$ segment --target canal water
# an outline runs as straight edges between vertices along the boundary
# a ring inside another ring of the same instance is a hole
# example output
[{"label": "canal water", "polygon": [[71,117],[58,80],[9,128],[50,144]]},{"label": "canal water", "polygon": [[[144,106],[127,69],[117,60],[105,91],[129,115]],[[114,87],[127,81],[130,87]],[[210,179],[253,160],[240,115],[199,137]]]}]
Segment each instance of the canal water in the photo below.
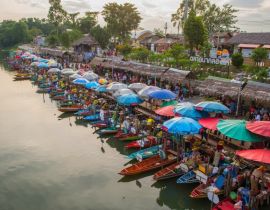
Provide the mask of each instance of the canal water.
[{"label": "canal water", "polygon": [[57,110],[56,103],[51,101],[47,95],[34,93],[38,89],[28,81],[13,82],[13,73],[0,66],[0,159],[0,210],[134,210],[183,209],[206,210],[211,208],[208,200],[191,200],[188,195],[196,185],[176,185],[176,179],[155,183],[152,179],[152,172],[141,176],[124,178],[117,173],[129,162],[126,158],[127,151],[123,149],[121,143],[98,138],[93,132],[89,126],[69,115],[62,114]]}]

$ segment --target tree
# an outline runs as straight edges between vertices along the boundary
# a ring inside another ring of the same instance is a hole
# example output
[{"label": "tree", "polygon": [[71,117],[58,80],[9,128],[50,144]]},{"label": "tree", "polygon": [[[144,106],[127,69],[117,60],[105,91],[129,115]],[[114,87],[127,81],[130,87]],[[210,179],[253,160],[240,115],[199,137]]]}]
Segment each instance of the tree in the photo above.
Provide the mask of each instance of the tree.
[{"label": "tree", "polygon": [[135,60],[138,60],[142,62],[146,62],[147,61],[150,54],[150,52],[147,48],[141,47],[140,48],[136,48],[132,49],[132,53],[131,51],[130,57]]},{"label": "tree", "polygon": [[268,58],[268,53],[267,49],[263,48],[257,48],[253,50],[252,53],[251,57],[254,61],[257,64],[255,65],[260,65],[258,64]]},{"label": "tree", "polygon": [[61,44],[67,49],[69,49],[72,43],[77,40],[81,38],[83,36],[81,32],[78,30],[75,29],[71,31],[67,31],[61,34],[60,39]]},{"label": "tree", "polygon": [[57,35],[53,33],[51,34],[47,37],[46,36],[46,41],[49,46],[52,47],[56,47],[58,45],[59,41],[59,39]]},{"label": "tree", "polygon": [[218,7],[216,4],[212,4],[209,0],[188,0],[188,2],[186,5],[186,0],[180,2],[179,7],[176,12],[177,13],[172,14],[171,19],[173,26],[178,28],[178,32],[180,29],[180,27],[184,28],[184,22],[186,21],[187,15],[192,9],[197,16],[201,16],[204,24],[210,35],[211,34],[216,33],[222,31],[230,31],[236,29],[235,25],[237,22],[237,16],[235,15],[238,11],[228,4],[223,5],[222,7]]},{"label": "tree", "polygon": [[67,19],[67,13],[63,8],[61,4],[61,0],[49,0],[50,5],[51,5],[49,9],[48,16],[49,21],[53,24],[54,24],[57,30],[57,34],[58,34],[59,26],[64,23]]},{"label": "tree", "polygon": [[115,41],[118,39],[121,42],[126,41],[130,36],[132,30],[134,30],[138,28],[142,18],[141,17],[137,9],[134,4],[126,3],[122,4],[114,3],[107,3],[103,8],[102,14],[109,30]]},{"label": "tree", "polygon": [[244,59],[241,53],[234,53],[232,56],[232,65],[236,67],[237,68],[241,68],[239,67],[243,66]]},{"label": "tree", "polygon": [[95,39],[99,44],[102,49],[105,49],[108,45],[110,41],[111,36],[107,28],[106,27],[102,27],[99,25],[96,26],[92,28],[90,33]]},{"label": "tree", "polygon": [[200,45],[203,46],[205,41],[206,35],[207,34],[201,18],[196,16],[194,11],[192,10],[189,14],[189,15],[186,21],[185,20],[184,31],[185,40],[187,41],[191,52],[193,52],[194,47],[196,47],[198,49]]},{"label": "tree", "polygon": [[97,18],[98,12],[86,12],[84,17],[80,18],[78,21],[79,28],[82,32],[82,33],[86,34],[91,32],[91,30],[95,25],[96,27],[97,22]]},{"label": "tree", "polygon": [[164,31],[162,29],[158,28],[154,28],[154,30],[153,31],[155,35],[162,37],[164,37]]},{"label": "tree", "polygon": [[185,58],[186,56],[185,52],[185,48],[181,45],[179,44],[175,44],[167,51],[168,55],[174,59],[177,66],[179,66],[179,61],[181,58]]},{"label": "tree", "polygon": [[132,47],[128,44],[121,44],[116,46],[117,51],[121,53],[124,57],[127,57],[132,51]]},{"label": "tree", "polygon": [[80,13],[78,12],[74,13],[72,13],[68,14],[69,20],[71,23],[72,28],[76,28],[78,24],[78,22],[77,18]]}]

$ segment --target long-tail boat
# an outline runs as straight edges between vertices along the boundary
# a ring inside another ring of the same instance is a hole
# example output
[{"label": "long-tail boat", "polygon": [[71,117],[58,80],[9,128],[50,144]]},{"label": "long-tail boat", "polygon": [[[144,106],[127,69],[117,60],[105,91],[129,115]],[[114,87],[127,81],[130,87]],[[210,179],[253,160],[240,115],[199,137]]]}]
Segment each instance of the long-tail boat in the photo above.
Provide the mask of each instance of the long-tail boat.
[{"label": "long-tail boat", "polygon": [[14,78],[15,81],[22,80],[27,80],[31,78],[31,74],[27,73],[19,73],[15,75]]},{"label": "long-tail boat", "polygon": [[76,112],[81,109],[83,108],[83,106],[79,104],[74,104],[72,105],[66,106],[62,106],[58,108],[59,111],[64,112]]},{"label": "long-tail boat", "polygon": [[[126,145],[125,146],[126,149],[131,149],[131,148],[135,149],[144,148],[150,147],[156,145],[157,145],[158,142],[157,142],[155,138],[153,138],[149,137],[149,138],[139,140],[131,142]],[[139,138],[143,138],[145,137],[141,137]]]},{"label": "long-tail boat", "polygon": [[155,146],[141,150],[137,151],[133,153],[128,156],[129,159],[135,159],[140,160],[148,158],[158,154],[158,152],[162,149],[162,145],[157,145]]},{"label": "long-tail boat", "polygon": [[167,152],[167,157],[164,159],[162,158],[158,155],[151,157],[134,164],[133,165],[123,169],[120,173],[122,175],[134,175],[139,174],[150,171],[156,169],[160,168],[173,163],[176,162],[177,158],[175,155],[168,153]]},{"label": "long-tail boat", "polygon": [[118,128],[114,127],[107,127],[109,128],[105,128],[103,129],[98,131],[97,134],[102,135],[112,135],[118,132]]},{"label": "long-tail boat", "polygon": [[212,209],[213,210],[233,210],[235,209],[234,207],[234,203],[236,203],[229,198],[227,198],[223,200],[216,204]]},{"label": "long-tail boat", "polygon": [[171,165],[165,168],[164,168],[156,173],[154,174],[153,179],[157,181],[162,180],[168,179],[171,178],[178,177],[184,174],[185,172],[181,169],[180,164],[181,163],[175,163]]}]

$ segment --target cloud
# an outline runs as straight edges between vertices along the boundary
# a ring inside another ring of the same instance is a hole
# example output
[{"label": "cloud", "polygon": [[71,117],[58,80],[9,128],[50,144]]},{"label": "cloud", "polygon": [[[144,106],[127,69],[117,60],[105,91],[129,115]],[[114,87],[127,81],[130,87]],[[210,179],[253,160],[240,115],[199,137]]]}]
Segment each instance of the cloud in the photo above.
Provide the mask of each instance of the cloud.
[{"label": "cloud", "polygon": [[260,4],[263,3],[264,0],[231,0],[229,3],[232,5],[236,7],[247,8],[256,8],[260,7]]},{"label": "cloud", "polygon": [[62,4],[64,8],[65,9],[69,12],[78,12],[88,10],[92,9],[91,8],[91,4],[89,0],[63,0]]},{"label": "cloud", "polygon": [[152,9],[152,8],[156,8],[158,5],[153,4],[148,1],[142,1],[142,5],[147,8]]}]

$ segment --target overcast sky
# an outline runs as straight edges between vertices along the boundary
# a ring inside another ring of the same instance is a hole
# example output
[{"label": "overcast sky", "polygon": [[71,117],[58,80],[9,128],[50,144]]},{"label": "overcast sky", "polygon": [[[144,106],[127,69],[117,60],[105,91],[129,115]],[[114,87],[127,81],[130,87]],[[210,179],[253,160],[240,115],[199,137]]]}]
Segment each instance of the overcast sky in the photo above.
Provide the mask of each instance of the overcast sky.
[{"label": "overcast sky", "polygon": [[[128,2],[133,3],[136,5],[143,18],[140,26],[145,29],[164,28],[165,22],[168,22],[168,32],[174,32],[177,30],[172,27],[170,20],[171,14],[175,12],[182,0],[62,0],[62,3],[65,9],[69,12],[82,12],[90,10],[95,11],[101,11],[104,4],[113,1],[120,3]],[[236,7],[239,11],[237,15],[239,20],[238,25],[242,31],[255,32],[270,32],[270,0],[210,0],[214,3],[221,5],[227,3],[229,3]],[[46,17],[49,7],[48,0],[0,0],[1,4],[0,11],[0,20],[9,19],[15,19],[17,20],[24,17]],[[102,17],[99,17],[100,24],[103,24]]]}]

